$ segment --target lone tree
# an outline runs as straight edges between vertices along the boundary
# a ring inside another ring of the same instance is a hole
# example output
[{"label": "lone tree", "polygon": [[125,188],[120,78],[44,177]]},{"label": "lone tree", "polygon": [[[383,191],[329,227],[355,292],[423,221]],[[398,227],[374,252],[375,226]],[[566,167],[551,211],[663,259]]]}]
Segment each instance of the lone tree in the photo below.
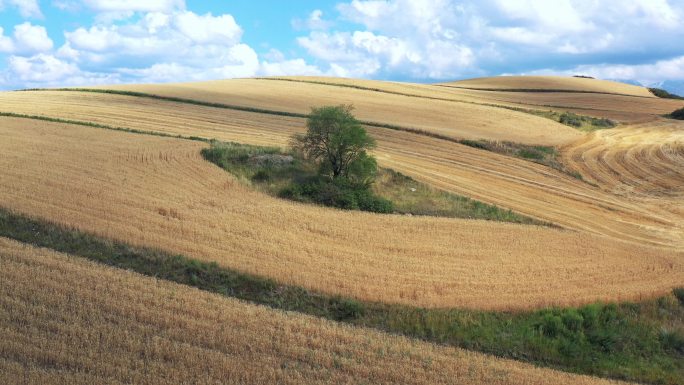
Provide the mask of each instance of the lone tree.
[{"label": "lone tree", "polygon": [[345,178],[354,183],[368,186],[374,179],[377,172],[377,165],[375,159],[367,154],[367,150],[374,148],[376,142],[368,134],[361,124],[352,114],[353,106],[349,105],[314,107],[307,121],[307,133],[295,135],[291,146],[301,152],[307,159],[318,163],[320,174],[329,176],[334,180],[341,178]]}]

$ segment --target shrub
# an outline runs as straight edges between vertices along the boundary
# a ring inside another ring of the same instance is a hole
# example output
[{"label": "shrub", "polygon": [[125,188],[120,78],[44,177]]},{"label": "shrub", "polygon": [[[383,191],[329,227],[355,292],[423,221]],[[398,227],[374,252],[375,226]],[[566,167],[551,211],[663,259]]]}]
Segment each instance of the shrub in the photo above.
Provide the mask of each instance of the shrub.
[{"label": "shrub", "polygon": [[671,118],[680,120],[684,120],[684,108],[680,108],[680,109],[673,111],[670,115]]},{"label": "shrub", "polygon": [[576,310],[572,309],[568,309],[563,312],[562,319],[564,325],[567,330],[574,332],[580,332],[583,328],[584,319],[582,315]]},{"label": "shrub", "polygon": [[559,119],[560,123],[576,127],[580,127],[582,126],[582,122],[581,118],[577,115],[572,113],[568,113],[566,112],[561,115]]},{"label": "shrub", "polygon": [[522,149],[517,152],[518,156],[522,158],[529,159],[540,160],[544,159],[544,154],[536,150],[532,149]]},{"label": "shrub", "polygon": [[563,321],[560,316],[557,315],[550,311],[543,313],[541,321],[538,324],[538,328],[545,336],[553,338],[560,336],[564,329]]},{"label": "shrub", "polygon": [[664,348],[670,350],[675,351],[680,353],[684,353],[684,335],[675,331],[670,330],[663,328],[660,332],[659,338]]},{"label": "shrub", "polygon": [[681,305],[684,305],[684,287],[678,287],[680,288],[676,288],[672,291],[675,296],[679,301]]},{"label": "shrub", "polygon": [[663,89],[655,88],[649,88],[649,91],[656,96],[660,98],[673,99],[684,99],[684,97],[678,96],[680,95],[673,94]]},{"label": "shrub", "polygon": [[374,195],[368,187],[362,184],[355,183],[346,178],[339,178],[332,180],[325,177],[315,176],[302,181],[295,182],[287,186],[280,191],[279,196],[288,199],[305,202],[311,202],[342,209],[353,210],[360,210],[381,213],[389,213],[393,212],[393,205],[391,201]]},{"label": "shrub", "polygon": [[256,182],[266,182],[270,180],[271,179],[271,175],[269,171],[265,169],[260,169],[252,176],[252,180]]},{"label": "shrub", "polygon": [[334,302],[333,306],[334,314],[335,318],[339,320],[344,320],[355,319],[361,317],[365,313],[365,309],[363,304],[355,300],[351,299],[342,299]]}]

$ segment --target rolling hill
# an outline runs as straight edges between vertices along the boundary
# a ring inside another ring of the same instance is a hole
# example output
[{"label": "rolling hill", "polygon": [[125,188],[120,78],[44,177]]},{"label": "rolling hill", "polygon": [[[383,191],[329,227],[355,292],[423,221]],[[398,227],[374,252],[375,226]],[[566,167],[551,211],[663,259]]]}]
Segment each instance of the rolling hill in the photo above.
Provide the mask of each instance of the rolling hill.
[{"label": "rolling hill", "polygon": [[[175,84],[125,85],[0,93],[0,209],[132,247],[146,247],[297,288],[317,295],[433,311],[453,309],[524,314],[541,309],[587,305],[597,301],[640,302],[665,296],[684,284],[684,124],[660,116],[681,106],[681,102],[656,98],[645,88],[591,79],[546,77],[501,77],[431,85],[334,78],[285,77]],[[599,379],[572,375],[297,314],[281,312],[122,271],[0,237],[0,291],[6,316],[0,320],[4,344],[0,348],[0,372],[27,378],[28,383],[66,381],[77,383],[149,381],[163,372],[179,380],[206,373],[206,383],[221,382],[221,373],[235,372],[237,382],[297,381],[452,383],[456,381],[488,383],[604,383]],[[200,156],[213,140],[285,147],[293,134],[303,132],[311,106],[350,104],[378,145],[373,151],[380,165],[402,173],[435,189],[465,196],[531,217],[552,226],[524,225],[481,220],[362,213],[296,203],[263,194]],[[616,121],[617,127],[586,132],[558,121],[567,112]],[[675,372],[637,378],[652,382],[678,377]],[[555,163],[544,163],[525,152],[543,150]],[[680,321],[667,320],[662,330],[679,334]],[[249,362],[280,369],[256,372]],[[623,378],[619,369],[604,375]],[[50,340],[53,331],[64,338]]]}]

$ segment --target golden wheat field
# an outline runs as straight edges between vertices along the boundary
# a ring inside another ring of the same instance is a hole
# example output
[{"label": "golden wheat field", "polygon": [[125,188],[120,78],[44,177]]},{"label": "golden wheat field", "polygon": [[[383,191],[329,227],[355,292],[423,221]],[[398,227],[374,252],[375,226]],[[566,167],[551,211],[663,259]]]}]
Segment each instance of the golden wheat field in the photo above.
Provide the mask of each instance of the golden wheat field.
[{"label": "golden wheat field", "polygon": [[[615,195],[565,174],[531,162],[476,149],[447,141],[412,133],[374,127],[368,127],[379,143],[375,152],[381,164],[402,172],[436,187],[515,210],[521,213],[555,223],[564,227],[636,243],[684,249],[684,217],[671,207],[671,202]],[[291,135],[304,129],[305,119],[221,109],[128,96],[61,91],[12,93],[0,95],[0,100],[7,109],[25,114],[37,113],[42,115],[166,133],[209,138],[252,144],[286,146]],[[33,110],[32,105],[41,105],[41,111]],[[682,167],[676,161],[671,167]],[[632,130],[628,125],[619,130]],[[584,137],[577,131],[578,141]],[[680,183],[674,178],[673,184]]]},{"label": "golden wheat field", "polygon": [[353,104],[358,119],[420,129],[455,138],[505,140],[523,143],[556,145],[568,142],[579,137],[577,130],[536,116],[484,105],[454,101],[437,100],[376,92],[351,88],[309,83],[296,83],[271,79],[235,79],[231,80],[178,84],[113,86],[108,88],[142,92],[165,96],[178,97],[225,104],[299,113],[308,113],[312,106],[320,105]]},{"label": "golden wheat field", "polygon": [[646,88],[629,84],[603,80],[573,77],[549,76],[500,76],[498,77],[490,77],[461,80],[442,84],[458,87],[495,90],[518,89],[526,89],[558,91],[558,90],[618,94],[629,95],[650,98],[656,98]]},{"label": "golden wheat field", "polygon": [[431,307],[462,307],[486,309],[512,309],[585,303],[600,299],[613,300],[637,299],[662,294],[684,281],[682,252],[636,245],[582,232],[480,221],[349,212],[292,203],[262,195],[237,182],[231,175],[202,159],[199,152],[204,143],[23,119],[2,118],[0,128],[1,173],[0,200],[10,209],[136,245],[156,247],[307,288],[367,300]]},{"label": "golden wheat field", "polygon": [[586,179],[592,181],[614,194],[624,196],[632,196],[649,197],[655,200],[672,202],[672,210],[684,210],[682,202],[684,194],[684,123],[671,120],[662,120],[655,122],[633,126],[628,129],[598,131],[586,136],[583,140],[575,142],[564,149],[565,163],[581,172]]},{"label": "golden wheat field", "polygon": [[[360,383],[445,384],[611,384],[616,382],[569,374],[453,348],[449,348],[335,323],[316,318],[273,310],[124,271],[106,267],[65,255],[0,238],[0,357],[0,381],[4,384],[120,384],[135,383],[158,384],[210,384],[317,383],[356,384]],[[27,281],[26,277],[42,277]]]}]

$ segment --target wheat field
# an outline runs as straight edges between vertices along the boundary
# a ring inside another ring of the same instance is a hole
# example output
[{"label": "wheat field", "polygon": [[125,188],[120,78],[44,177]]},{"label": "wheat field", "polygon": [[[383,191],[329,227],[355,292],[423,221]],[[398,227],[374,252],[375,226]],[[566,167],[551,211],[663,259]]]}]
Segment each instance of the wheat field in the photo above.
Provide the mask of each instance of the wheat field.
[{"label": "wheat field", "polygon": [[[444,384],[617,384],[617,382],[569,374],[453,348],[443,347],[369,330],[347,326],[307,316],[273,310],[82,260],[74,257],[28,246],[0,237],[0,360],[0,383],[8,385],[53,384],[209,384],[318,383],[355,384],[361,383]],[[26,277],[42,277],[38,280],[27,280]]]},{"label": "wheat field", "polygon": [[446,83],[442,84],[453,86],[495,90],[518,89],[550,90],[553,91],[561,90],[587,92],[620,94],[652,98],[656,97],[646,88],[624,83],[595,79],[572,77],[550,76],[501,76],[497,77],[490,77],[469,79]]},{"label": "wheat field", "polygon": [[600,300],[632,300],[663,294],[684,281],[684,265],[681,252],[634,245],[582,232],[481,221],[348,212],[288,202],[263,195],[237,182],[232,176],[202,159],[199,152],[204,143],[23,119],[2,118],[0,128],[2,157],[0,161],[0,201],[10,209],[131,244],[155,247],[326,293],[339,294],[364,300],[432,307],[460,307],[484,309],[522,309],[554,305],[573,305]]},{"label": "wheat field", "polygon": [[[381,165],[392,168],[438,188],[511,209],[526,215],[558,224],[566,228],[605,236],[638,244],[647,244],[684,250],[684,216],[672,210],[668,202],[635,197],[617,196],[567,175],[534,163],[468,147],[447,141],[412,133],[374,127],[369,127],[369,132],[378,140],[378,148],[374,151]],[[32,105],[41,105],[39,113],[49,116],[166,133],[213,138],[250,144],[286,146],[292,134],[304,130],[304,119],[222,109],[129,96],[62,91],[13,93],[0,95],[3,106],[11,111],[29,114],[36,112]],[[631,130],[629,126],[618,130]]]},{"label": "wheat field", "polygon": [[627,129],[598,131],[566,147],[563,152],[565,163],[579,171],[588,180],[592,181],[613,194],[624,196],[651,198],[656,201],[672,203],[671,207],[673,211],[684,211],[682,200],[684,196],[684,136],[684,123],[673,120],[660,120],[655,122],[631,126]]},{"label": "wheat field", "polygon": [[435,133],[460,139],[464,138],[514,141],[519,143],[557,145],[569,142],[581,136],[577,131],[564,125],[536,116],[500,108],[457,101],[448,101],[404,96],[350,88],[308,83],[295,83],[287,81],[256,79],[234,79],[230,80],[177,84],[108,86],[107,88],[140,92],[248,107],[253,107],[298,113],[309,113],[311,106],[349,104],[355,105],[354,114],[361,120],[379,122],[420,129]]}]

